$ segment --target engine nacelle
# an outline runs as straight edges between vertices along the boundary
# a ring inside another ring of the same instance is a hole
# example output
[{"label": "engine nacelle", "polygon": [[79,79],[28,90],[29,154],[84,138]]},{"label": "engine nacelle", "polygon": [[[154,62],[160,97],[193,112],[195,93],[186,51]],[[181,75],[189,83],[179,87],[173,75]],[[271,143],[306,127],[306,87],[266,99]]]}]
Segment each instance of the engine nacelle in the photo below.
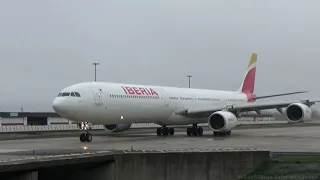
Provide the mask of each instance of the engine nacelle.
[{"label": "engine nacelle", "polygon": [[104,128],[109,131],[112,132],[122,132],[126,130],[130,129],[132,124],[112,124],[110,125],[104,125]]},{"label": "engine nacelle", "polygon": [[312,115],[312,111],[311,108],[304,104],[300,103],[292,103],[294,104],[290,104],[286,109],[285,114],[288,120],[288,121],[293,122],[301,122],[306,120],[310,120]]},{"label": "engine nacelle", "polygon": [[229,131],[237,125],[237,121],[238,119],[233,113],[226,111],[218,111],[211,114],[208,119],[208,124],[210,128],[214,131],[219,132],[225,132]]}]

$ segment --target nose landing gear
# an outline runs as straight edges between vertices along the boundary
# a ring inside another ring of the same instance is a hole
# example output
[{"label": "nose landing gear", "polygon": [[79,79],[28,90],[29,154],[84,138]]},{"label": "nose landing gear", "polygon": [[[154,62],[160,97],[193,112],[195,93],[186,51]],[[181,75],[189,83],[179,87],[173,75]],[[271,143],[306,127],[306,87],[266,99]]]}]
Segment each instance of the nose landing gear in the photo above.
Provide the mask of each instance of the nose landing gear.
[{"label": "nose landing gear", "polygon": [[89,133],[82,133],[80,136],[80,141],[83,142],[91,142],[92,140],[92,135]]},{"label": "nose landing gear", "polygon": [[80,141],[83,142],[91,142],[92,140],[92,136],[90,132],[89,134],[89,131],[91,128],[90,124],[87,122],[81,122],[79,125],[81,130],[87,131],[84,133],[80,134]]}]

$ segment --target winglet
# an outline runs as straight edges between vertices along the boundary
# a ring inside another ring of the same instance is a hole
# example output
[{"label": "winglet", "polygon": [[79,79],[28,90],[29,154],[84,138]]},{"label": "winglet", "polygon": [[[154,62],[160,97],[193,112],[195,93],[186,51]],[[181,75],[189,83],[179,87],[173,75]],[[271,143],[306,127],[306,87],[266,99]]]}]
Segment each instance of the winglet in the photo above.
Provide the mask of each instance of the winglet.
[{"label": "winglet", "polygon": [[241,85],[238,91],[239,92],[246,93],[244,94],[249,94],[253,95],[254,93],[255,79],[256,69],[257,55],[256,53],[252,53],[245,75],[245,76]]}]

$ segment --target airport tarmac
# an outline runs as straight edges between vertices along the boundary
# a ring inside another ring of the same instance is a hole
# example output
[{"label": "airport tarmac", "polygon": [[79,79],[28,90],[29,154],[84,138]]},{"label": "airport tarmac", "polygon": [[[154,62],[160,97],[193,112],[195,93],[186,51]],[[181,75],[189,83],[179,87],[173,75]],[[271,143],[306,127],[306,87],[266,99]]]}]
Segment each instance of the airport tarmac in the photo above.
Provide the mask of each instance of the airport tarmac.
[{"label": "airport tarmac", "polygon": [[[0,141],[5,140],[29,139],[49,138],[72,137],[79,137],[81,130],[75,131],[46,131],[20,132],[0,133]],[[242,129],[249,129],[272,128],[295,127],[316,126],[320,126],[320,120],[316,121],[300,123],[287,123],[287,121],[282,121],[281,123],[259,124],[243,124],[238,126],[233,129],[235,130]],[[124,132],[112,133],[105,130],[91,130],[90,132],[95,136],[103,136],[109,134],[109,136],[121,136],[126,135],[133,136],[137,134],[152,134],[156,132],[156,128],[147,127],[149,128],[132,128]],[[175,128],[175,132],[186,132],[186,127],[176,127],[172,126]],[[210,131],[210,128],[207,126],[202,126],[204,129],[204,131]]]},{"label": "airport tarmac", "polygon": [[[4,141],[0,141],[0,152],[7,152],[33,150],[50,150],[52,151],[61,149],[70,150],[79,150],[86,146],[90,150],[114,150],[135,149],[158,150],[165,149],[210,148],[261,148],[273,151],[320,151],[320,130],[318,125],[314,127],[301,127],[279,128],[251,129],[243,129],[233,130],[231,136],[221,137],[214,137],[211,131],[205,131],[203,136],[199,137],[187,136],[185,132],[178,132],[173,136],[164,137],[155,135],[155,133],[137,134],[124,134],[116,136],[105,135],[93,136],[93,141],[90,143],[81,143],[78,137],[68,137],[41,139],[10,140]],[[8,156],[1,155],[0,159]]]}]

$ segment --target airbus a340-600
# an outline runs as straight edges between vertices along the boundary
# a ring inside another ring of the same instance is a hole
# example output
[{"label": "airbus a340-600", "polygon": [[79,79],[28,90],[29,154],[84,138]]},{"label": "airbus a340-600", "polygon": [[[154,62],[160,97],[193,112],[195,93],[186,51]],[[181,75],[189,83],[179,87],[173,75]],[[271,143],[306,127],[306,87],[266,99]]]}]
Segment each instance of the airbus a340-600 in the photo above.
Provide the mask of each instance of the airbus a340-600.
[{"label": "airbus a340-600", "polygon": [[264,96],[256,96],[254,91],[257,55],[256,53],[252,53],[244,79],[238,91],[227,91],[203,89],[183,88],[146,85],[129,84],[102,82],[85,82],[72,85],[63,89],[53,101],[53,109],[62,117],[79,123],[84,131],[80,136],[80,142],[91,142],[92,136],[89,132],[90,124],[103,124],[106,130],[114,132],[121,132],[129,129],[132,123],[155,123],[163,126],[156,129],[157,135],[174,135],[174,128],[169,127],[173,125],[192,125],[186,129],[188,135],[201,136],[203,133],[203,128],[196,125],[200,123],[208,123],[208,125],[213,131],[215,136],[230,135],[232,129],[236,126],[241,113],[245,112],[272,109],[276,109],[284,115],[290,122],[299,122],[310,119],[312,115],[312,111],[310,107],[318,101],[313,101],[309,100],[303,101],[271,102],[263,102],[258,103],[257,99],[267,98],[292,94],[303,93],[301,92],[294,92]]}]

